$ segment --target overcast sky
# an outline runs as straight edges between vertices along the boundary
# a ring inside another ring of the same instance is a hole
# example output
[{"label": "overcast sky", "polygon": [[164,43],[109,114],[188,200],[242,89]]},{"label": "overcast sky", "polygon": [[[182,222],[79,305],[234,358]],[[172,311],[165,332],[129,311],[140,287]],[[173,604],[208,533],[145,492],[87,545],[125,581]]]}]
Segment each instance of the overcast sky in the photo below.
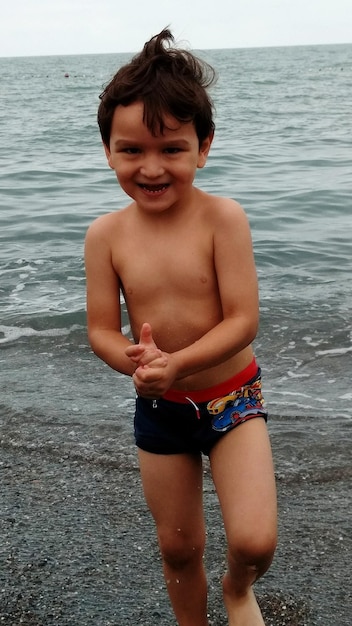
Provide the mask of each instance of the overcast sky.
[{"label": "overcast sky", "polygon": [[352,0],[1,0],[0,29],[0,56],[16,56],[132,52],[139,50],[146,40],[166,26],[170,26],[177,40],[186,42],[193,48],[200,49],[340,43],[352,43]]}]

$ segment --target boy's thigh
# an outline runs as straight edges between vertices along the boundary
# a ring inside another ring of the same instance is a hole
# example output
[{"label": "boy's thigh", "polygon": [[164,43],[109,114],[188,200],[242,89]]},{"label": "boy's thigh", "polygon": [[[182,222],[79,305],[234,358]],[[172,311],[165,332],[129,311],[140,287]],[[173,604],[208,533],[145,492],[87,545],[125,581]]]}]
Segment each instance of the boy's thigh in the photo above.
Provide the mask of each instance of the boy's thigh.
[{"label": "boy's thigh", "polygon": [[224,435],[213,448],[210,454],[210,460],[213,478],[222,511],[226,532],[228,536],[241,538],[246,534],[275,534],[277,513],[276,508],[276,490],[271,447],[266,424],[264,418],[258,417],[250,420],[238,426]]},{"label": "boy's thigh", "polygon": [[182,529],[185,533],[190,534],[203,529],[203,506],[202,485],[203,475],[201,455],[179,454],[173,454],[167,455],[150,453],[138,448],[139,462],[143,488],[146,501],[158,528]]}]

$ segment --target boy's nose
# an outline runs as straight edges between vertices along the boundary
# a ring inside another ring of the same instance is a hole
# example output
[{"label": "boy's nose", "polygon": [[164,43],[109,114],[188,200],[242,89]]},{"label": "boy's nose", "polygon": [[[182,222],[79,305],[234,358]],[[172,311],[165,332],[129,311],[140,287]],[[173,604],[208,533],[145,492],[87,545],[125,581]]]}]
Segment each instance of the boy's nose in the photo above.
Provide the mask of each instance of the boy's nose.
[{"label": "boy's nose", "polygon": [[145,159],[141,165],[140,170],[140,174],[148,178],[157,178],[161,176],[164,172],[164,168],[163,168],[162,164],[158,158],[150,157]]}]

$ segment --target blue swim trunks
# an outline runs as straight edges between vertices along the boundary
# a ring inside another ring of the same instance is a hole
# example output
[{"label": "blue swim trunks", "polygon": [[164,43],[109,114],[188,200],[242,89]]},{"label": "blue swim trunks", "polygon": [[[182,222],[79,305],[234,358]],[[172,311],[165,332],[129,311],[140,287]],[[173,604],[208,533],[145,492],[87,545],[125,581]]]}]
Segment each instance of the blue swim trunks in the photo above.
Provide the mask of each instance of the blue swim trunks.
[{"label": "blue swim trunks", "polygon": [[202,453],[208,456],[215,443],[229,431],[252,418],[262,417],[267,421],[267,415],[261,390],[261,371],[254,358],[252,363],[241,372],[226,382],[204,390],[186,392],[177,390],[170,390],[161,398],[154,401],[137,396],[134,424],[135,438],[138,447],[149,452],[159,454]]}]

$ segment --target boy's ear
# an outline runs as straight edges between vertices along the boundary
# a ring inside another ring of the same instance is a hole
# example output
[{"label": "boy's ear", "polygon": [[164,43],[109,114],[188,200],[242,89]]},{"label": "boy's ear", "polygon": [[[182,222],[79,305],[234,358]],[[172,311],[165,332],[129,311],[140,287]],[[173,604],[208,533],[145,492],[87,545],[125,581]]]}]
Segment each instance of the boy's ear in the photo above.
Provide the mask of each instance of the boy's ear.
[{"label": "boy's ear", "polygon": [[108,163],[109,166],[112,170],[113,168],[113,166],[111,160],[111,153],[109,148],[104,142],[103,145],[105,153]]},{"label": "boy's ear", "polygon": [[198,168],[202,168],[205,166],[209,152],[214,136],[214,132],[211,132],[209,136],[204,140],[200,146],[197,166]]}]

